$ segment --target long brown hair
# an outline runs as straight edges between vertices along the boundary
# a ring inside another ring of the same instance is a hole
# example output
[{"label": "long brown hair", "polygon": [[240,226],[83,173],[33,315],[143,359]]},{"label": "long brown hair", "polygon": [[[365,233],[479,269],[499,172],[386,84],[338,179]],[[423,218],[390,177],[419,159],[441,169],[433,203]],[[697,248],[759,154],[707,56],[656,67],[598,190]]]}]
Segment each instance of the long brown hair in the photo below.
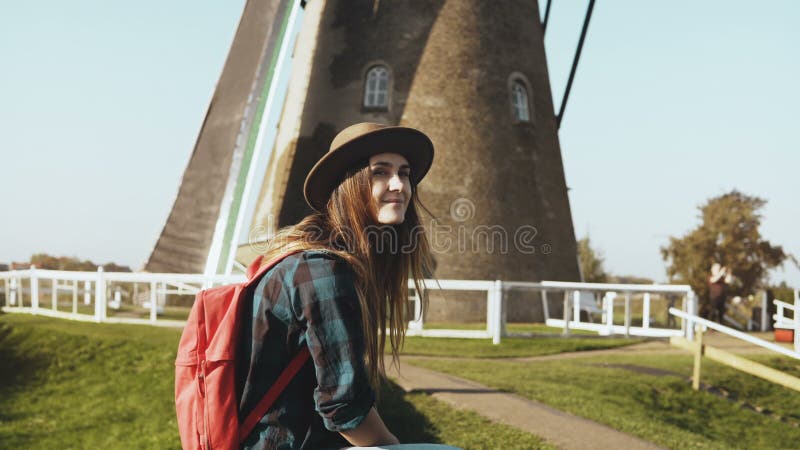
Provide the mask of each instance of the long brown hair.
[{"label": "long brown hair", "polygon": [[421,293],[423,277],[432,273],[433,263],[430,245],[423,228],[418,212],[422,210],[430,214],[418,199],[416,186],[412,185],[411,199],[402,224],[384,225],[377,223],[371,193],[371,174],[367,163],[351,170],[332,193],[325,212],[312,213],[297,224],[280,229],[270,240],[264,255],[264,262],[284,252],[299,250],[323,250],[336,254],[349,263],[356,276],[356,288],[361,309],[366,352],[365,359],[371,384],[377,389],[385,370],[383,357],[387,336],[390,344],[393,364],[397,364],[399,351],[402,346],[408,321],[408,278],[412,277],[416,290]]}]

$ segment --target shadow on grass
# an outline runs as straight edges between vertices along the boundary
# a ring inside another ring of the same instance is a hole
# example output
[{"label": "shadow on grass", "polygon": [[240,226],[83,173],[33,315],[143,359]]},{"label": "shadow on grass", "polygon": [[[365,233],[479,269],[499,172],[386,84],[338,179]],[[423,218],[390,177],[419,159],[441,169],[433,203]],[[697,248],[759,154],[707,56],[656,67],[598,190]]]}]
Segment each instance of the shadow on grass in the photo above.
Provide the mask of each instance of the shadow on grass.
[{"label": "shadow on grass", "polygon": [[405,399],[406,395],[405,391],[396,384],[389,381],[382,385],[380,400],[378,407],[381,416],[401,442],[416,442],[441,443],[437,427],[433,424],[411,403]]},{"label": "shadow on grass", "polygon": [[22,350],[26,336],[18,332],[16,334],[13,327],[7,324],[0,323],[0,421],[9,421],[15,418],[8,413],[7,405],[11,403],[18,394],[24,392],[27,386],[35,384],[39,374],[46,370],[51,361],[39,354],[33,354]]}]

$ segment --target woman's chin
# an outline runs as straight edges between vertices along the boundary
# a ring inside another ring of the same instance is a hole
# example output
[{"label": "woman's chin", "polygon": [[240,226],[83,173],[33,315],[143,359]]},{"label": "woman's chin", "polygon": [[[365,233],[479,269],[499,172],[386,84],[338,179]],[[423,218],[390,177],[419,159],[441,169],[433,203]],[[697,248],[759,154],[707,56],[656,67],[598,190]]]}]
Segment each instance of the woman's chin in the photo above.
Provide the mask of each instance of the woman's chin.
[{"label": "woman's chin", "polygon": [[404,222],[406,209],[398,206],[387,205],[380,210],[377,215],[378,223],[387,225],[392,224],[400,224]]},{"label": "woman's chin", "polygon": [[404,220],[402,217],[400,218],[395,218],[389,219],[379,218],[378,222],[383,225],[393,225],[402,224]]},{"label": "woman's chin", "polygon": [[382,214],[379,214],[378,219],[378,223],[388,225],[393,224],[399,224],[403,223],[404,219],[404,215],[400,215],[395,213],[386,213]]}]

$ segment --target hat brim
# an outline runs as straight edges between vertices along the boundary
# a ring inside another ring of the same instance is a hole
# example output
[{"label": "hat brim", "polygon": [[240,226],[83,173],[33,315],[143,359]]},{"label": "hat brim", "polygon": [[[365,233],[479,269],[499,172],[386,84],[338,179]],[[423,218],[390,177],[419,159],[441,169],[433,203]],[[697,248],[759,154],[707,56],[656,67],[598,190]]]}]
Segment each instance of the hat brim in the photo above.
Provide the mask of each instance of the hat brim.
[{"label": "hat brim", "polygon": [[411,167],[411,183],[417,185],[427,173],[432,164],[434,151],[433,145],[428,136],[416,129],[405,127],[386,127],[363,134],[345,143],[323,156],[309,172],[304,185],[304,195],[307,202],[315,210],[324,212],[331,193],[343,180],[348,170],[366,164],[369,157],[383,153],[396,153],[406,157]]}]

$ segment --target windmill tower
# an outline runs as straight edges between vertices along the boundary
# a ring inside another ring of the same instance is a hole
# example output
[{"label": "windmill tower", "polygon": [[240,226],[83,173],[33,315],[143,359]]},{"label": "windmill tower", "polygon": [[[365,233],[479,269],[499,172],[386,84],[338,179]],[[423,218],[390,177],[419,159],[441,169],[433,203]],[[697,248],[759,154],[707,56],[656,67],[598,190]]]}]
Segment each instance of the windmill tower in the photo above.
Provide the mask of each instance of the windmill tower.
[{"label": "windmill tower", "polygon": [[251,220],[239,241],[238,258],[244,263],[254,254],[252,243],[266,238],[279,227],[295,223],[310,211],[302,198],[302,184],[309,169],[327,149],[334,135],[352,123],[367,121],[418,127],[431,137],[437,151],[434,165],[420,187],[421,200],[436,217],[436,222],[426,223],[437,261],[437,279],[580,280],[576,247],[543,42],[543,30],[536,0],[505,0],[499,3],[479,0],[315,0],[307,4],[294,53],[292,75],[272,151],[267,158],[259,189],[253,189],[254,206]]}]

